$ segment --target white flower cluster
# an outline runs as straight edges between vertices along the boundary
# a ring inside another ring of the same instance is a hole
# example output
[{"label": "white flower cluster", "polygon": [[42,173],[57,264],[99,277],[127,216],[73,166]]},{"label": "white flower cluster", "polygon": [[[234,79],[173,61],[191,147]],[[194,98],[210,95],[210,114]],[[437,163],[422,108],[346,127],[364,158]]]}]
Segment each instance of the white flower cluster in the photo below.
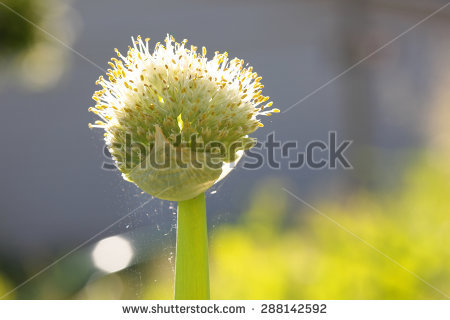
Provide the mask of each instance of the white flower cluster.
[{"label": "white flower cluster", "polygon": [[[105,78],[101,76],[96,83],[103,87],[93,95],[93,99],[98,103],[89,110],[101,117],[90,127],[99,127],[105,129],[105,141],[119,168],[126,179],[134,182],[145,191],[158,197],[175,200],[192,195],[189,188],[198,194],[211,186],[220,174],[220,170],[207,171],[189,166],[185,168],[175,168],[173,164],[164,172],[149,168],[141,165],[151,153],[158,153],[160,142],[167,142],[171,148],[179,147],[181,143],[185,149],[191,146],[191,140],[194,135],[197,143],[195,150],[182,150],[190,158],[194,152],[197,159],[205,159],[211,151],[211,142],[218,142],[223,146],[220,159],[224,162],[236,161],[238,150],[244,150],[252,147],[252,139],[247,136],[263,124],[258,120],[258,115],[269,115],[280,110],[276,109],[267,110],[272,104],[262,93],[261,77],[256,74],[251,67],[245,68],[243,60],[235,58],[230,60],[227,53],[216,52],[210,61],[206,56],[206,50],[204,46],[199,54],[195,46],[186,47],[187,39],[178,44],[170,35],[165,40],[165,44],[157,43],[152,54],[149,50],[149,39],[142,40],[140,35],[129,48],[127,56],[123,56],[115,49],[119,59],[113,58]],[[139,148],[128,148],[126,141],[128,135],[134,143],[143,145],[146,152]],[[182,179],[190,179],[194,182],[188,183]],[[171,181],[173,176],[180,181]],[[230,147],[237,144],[238,148]],[[161,189],[167,189],[162,194]]]}]

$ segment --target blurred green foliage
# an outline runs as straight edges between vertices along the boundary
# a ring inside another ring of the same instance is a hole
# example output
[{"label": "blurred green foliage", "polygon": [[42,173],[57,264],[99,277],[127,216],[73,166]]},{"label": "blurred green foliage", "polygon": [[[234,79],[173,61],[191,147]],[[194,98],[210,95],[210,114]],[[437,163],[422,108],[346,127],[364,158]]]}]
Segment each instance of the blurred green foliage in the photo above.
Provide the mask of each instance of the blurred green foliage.
[{"label": "blurred green foliage", "polygon": [[[303,199],[319,210],[320,214],[296,200],[282,190],[289,184],[276,178],[260,181],[238,221],[232,224],[223,224],[210,231],[211,298],[216,299],[442,299],[450,293],[450,168],[424,158],[406,171],[404,181],[400,181],[396,189],[382,194],[364,191],[353,193],[341,202],[326,200],[325,195],[318,193],[314,199]],[[89,252],[80,253],[59,264],[8,298],[97,299],[173,299],[174,256],[166,254],[174,248],[167,248],[149,261],[109,275],[96,272],[91,267]],[[0,296],[16,286],[0,274]]]},{"label": "blurred green foliage", "polygon": [[33,25],[22,18],[18,14],[25,17],[29,20],[38,23],[39,13],[39,7],[37,6],[35,1],[25,0],[7,0],[3,3],[19,14],[14,13],[0,4],[0,51],[2,55],[7,55],[25,50],[31,47],[35,41],[37,29]]},{"label": "blurred green foliage", "polygon": [[[0,297],[7,294],[8,293],[13,289],[12,285],[5,275],[4,275],[0,273]],[[7,297],[4,298],[12,299],[16,296],[13,294],[12,294]]]},{"label": "blurred green foliage", "polygon": [[5,0],[0,3],[0,67],[2,71],[0,78],[0,89],[10,84],[19,83],[29,90],[38,91],[50,88],[55,85],[68,67],[69,51],[53,38],[64,39],[65,45],[70,47],[77,33],[74,23],[74,11],[67,0]]},{"label": "blurred green foliage", "polygon": [[[243,214],[239,223],[232,225],[222,225],[211,233],[211,295],[213,299],[441,299],[446,297],[419,278],[450,295],[450,197],[450,172],[424,160],[406,172],[405,180],[399,190],[383,195],[358,192],[339,204],[327,202],[323,199],[314,202],[306,199],[326,216],[321,215],[293,199],[280,188],[286,185],[276,180],[270,180],[260,184],[251,200],[250,208]],[[148,282],[146,297],[152,299],[172,299],[172,270],[162,258],[157,274],[153,272],[148,277],[157,280]],[[287,215],[288,202],[298,207],[297,219],[292,220],[292,215]]]}]

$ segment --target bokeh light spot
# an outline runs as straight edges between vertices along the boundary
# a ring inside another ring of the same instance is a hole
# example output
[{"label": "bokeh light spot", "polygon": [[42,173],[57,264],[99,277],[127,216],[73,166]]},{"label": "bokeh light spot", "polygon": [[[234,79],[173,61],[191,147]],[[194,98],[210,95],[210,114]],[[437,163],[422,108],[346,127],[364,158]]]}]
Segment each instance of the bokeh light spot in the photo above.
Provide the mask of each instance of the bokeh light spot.
[{"label": "bokeh light spot", "polygon": [[99,241],[92,252],[92,258],[94,263],[96,267],[103,271],[110,273],[116,272],[125,268],[129,265],[133,257],[134,253],[132,248],[128,240],[120,236],[113,236]]}]

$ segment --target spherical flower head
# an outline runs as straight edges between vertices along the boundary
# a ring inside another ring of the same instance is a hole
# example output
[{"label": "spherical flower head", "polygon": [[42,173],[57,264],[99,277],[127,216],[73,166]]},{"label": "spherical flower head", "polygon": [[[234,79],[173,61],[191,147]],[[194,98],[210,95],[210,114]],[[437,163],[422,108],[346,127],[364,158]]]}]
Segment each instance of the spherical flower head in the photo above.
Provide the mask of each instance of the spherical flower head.
[{"label": "spherical flower head", "polygon": [[255,141],[247,136],[263,125],[257,117],[263,115],[268,116],[279,109],[266,110],[273,104],[262,93],[261,78],[254,72],[252,67],[244,67],[244,61],[236,58],[230,60],[227,53],[216,52],[211,60],[207,58],[205,47],[198,54],[195,46],[186,47],[187,39],[178,44],[169,34],[163,44],[157,43],[152,54],[149,50],[149,39],[136,38],[125,57],[116,49],[118,59],[112,57],[106,77],[101,76],[96,83],[103,87],[92,96],[98,104],[89,109],[101,118],[91,126],[105,129],[105,142],[124,178],[134,183],[149,194],[163,199],[180,201],[192,198],[211,187],[223,174],[223,164],[238,160],[243,151],[252,147]]}]

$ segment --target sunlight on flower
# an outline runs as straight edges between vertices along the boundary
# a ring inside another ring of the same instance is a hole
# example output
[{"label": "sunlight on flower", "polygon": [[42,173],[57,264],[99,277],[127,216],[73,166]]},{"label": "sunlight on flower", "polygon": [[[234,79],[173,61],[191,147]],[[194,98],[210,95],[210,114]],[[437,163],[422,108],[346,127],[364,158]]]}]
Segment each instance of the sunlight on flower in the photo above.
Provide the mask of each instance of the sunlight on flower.
[{"label": "sunlight on flower", "polygon": [[[112,57],[106,77],[101,76],[96,83],[104,88],[95,92],[93,98],[97,104],[89,110],[102,118],[89,126],[105,129],[105,141],[125,180],[133,182],[146,192],[161,199],[178,201],[190,199],[207,190],[233,166],[219,167],[221,165],[238,161],[243,151],[251,148],[255,141],[249,135],[263,125],[258,117],[280,112],[278,109],[270,109],[272,102],[267,102],[270,98],[262,95],[261,77],[240,58],[228,59],[228,53],[215,52],[212,59],[207,59],[205,46],[199,54],[195,46],[186,47],[187,40],[177,43],[172,36],[168,35],[164,44],[157,43],[152,54],[149,49],[149,38],[142,40],[140,35],[124,57],[116,48],[118,59]],[[146,164],[152,154],[158,161],[165,153],[166,143],[172,154],[180,153],[187,167],[178,166],[178,162],[170,157],[170,168],[166,170],[155,170],[151,164]],[[207,165],[214,152],[219,166],[214,168]],[[132,137],[132,147],[127,147],[127,137]],[[219,151],[213,147],[213,143],[218,143],[221,147]],[[191,164],[195,161],[201,164],[200,168]],[[194,135],[197,139],[195,144],[191,140]]]}]

